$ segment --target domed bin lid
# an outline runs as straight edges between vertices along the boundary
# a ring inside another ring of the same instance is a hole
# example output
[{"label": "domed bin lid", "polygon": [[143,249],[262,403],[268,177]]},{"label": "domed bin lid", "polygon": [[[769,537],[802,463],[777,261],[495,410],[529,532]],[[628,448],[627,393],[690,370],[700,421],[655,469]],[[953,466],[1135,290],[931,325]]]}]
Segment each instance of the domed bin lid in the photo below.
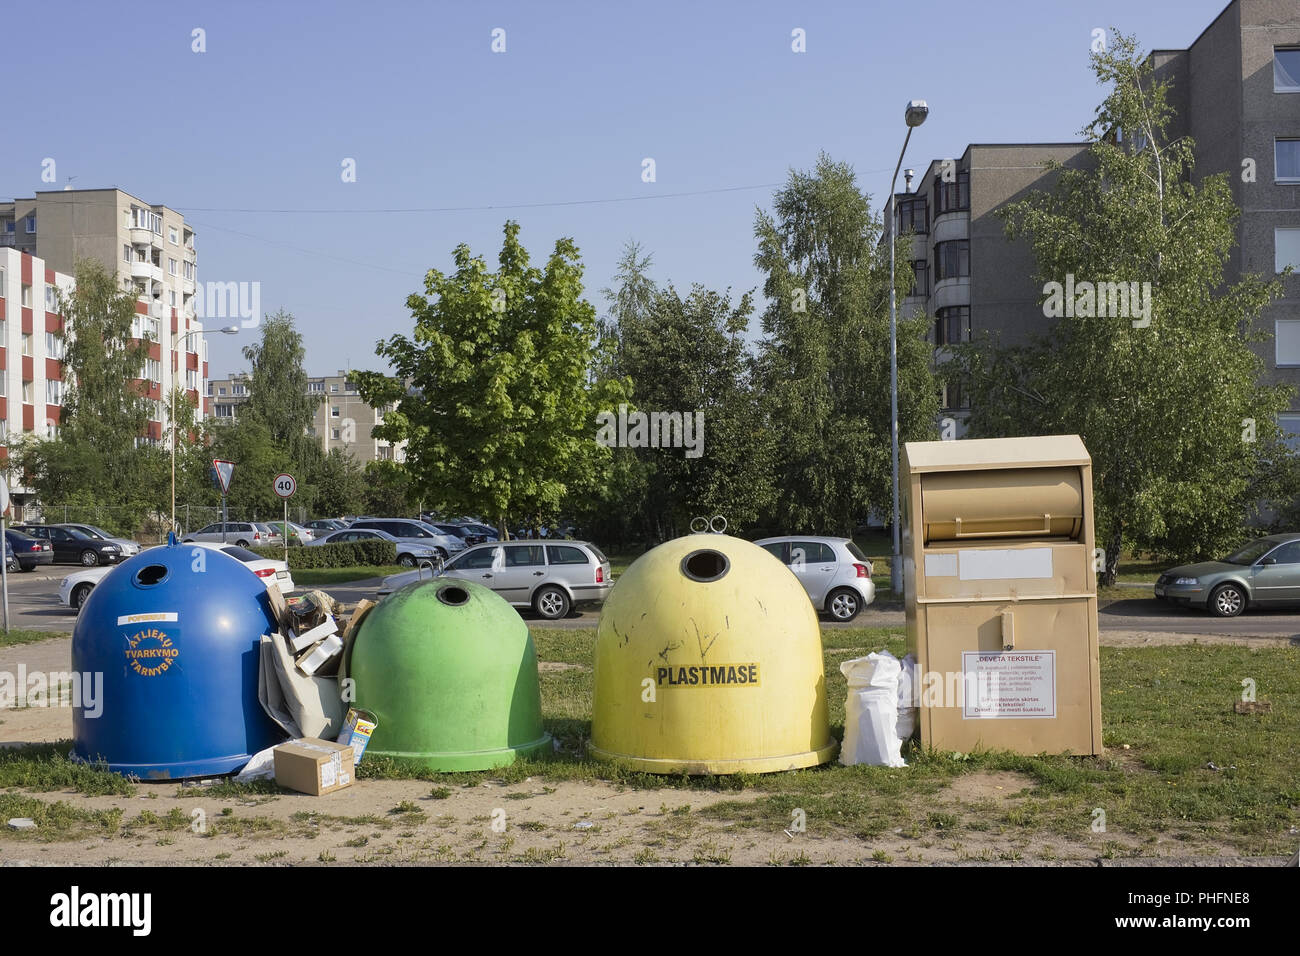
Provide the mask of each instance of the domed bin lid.
[{"label": "domed bin lid", "polygon": [[591,754],[638,770],[666,773],[761,773],[811,766],[833,759],[839,747],[829,733],[821,635],[816,613],[801,583],[782,562],[755,544],[722,534],[696,534],[669,541],[640,557],[617,581],[600,615],[595,660]]},{"label": "domed bin lid", "polygon": [[276,626],[264,582],[238,560],[215,549],[173,544],[145,550],[112,569],[93,589],[77,618],[72,641],[72,669],[79,675],[83,691],[73,710],[74,758],[105,763],[115,772],[147,779],[174,779],[231,773],[242,768],[254,754],[283,740],[286,734],[265,714],[258,700],[260,638]]},{"label": "domed bin lid", "polygon": [[551,737],[543,728],[536,653],[528,628],[515,610],[494,591],[475,583],[456,579],[436,578],[409,584],[390,595],[365,616],[358,631],[348,661],[348,674],[355,682],[356,706],[374,713],[378,721],[366,754],[408,760],[439,771],[479,770],[508,765],[520,757],[550,751]]}]

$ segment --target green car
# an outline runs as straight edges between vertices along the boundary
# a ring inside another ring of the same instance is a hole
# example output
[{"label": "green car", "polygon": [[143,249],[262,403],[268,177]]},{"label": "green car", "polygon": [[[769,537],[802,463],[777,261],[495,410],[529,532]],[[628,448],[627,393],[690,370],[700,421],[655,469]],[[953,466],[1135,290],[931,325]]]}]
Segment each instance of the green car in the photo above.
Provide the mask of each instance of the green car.
[{"label": "green car", "polygon": [[1160,575],[1154,589],[1156,598],[1178,605],[1206,609],[1218,617],[1236,617],[1248,607],[1300,606],[1300,533],[1274,534],[1251,542],[1223,559],[1176,567]]}]

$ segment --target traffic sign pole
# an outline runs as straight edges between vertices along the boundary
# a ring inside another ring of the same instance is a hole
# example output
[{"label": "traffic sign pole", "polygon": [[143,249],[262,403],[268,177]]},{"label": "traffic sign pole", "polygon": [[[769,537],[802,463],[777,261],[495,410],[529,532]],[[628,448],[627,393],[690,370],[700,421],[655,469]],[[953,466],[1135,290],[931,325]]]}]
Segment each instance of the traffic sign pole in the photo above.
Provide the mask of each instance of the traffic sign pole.
[{"label": "traffic sign pole", "polygon": [[289,555],[288,501],[296,491],[296,481],[293,476],[282,472],[273,479],[273,491],[282,498],[284,505],[284,519],[282,527],[284,542],[285,562],[287,568]]}]

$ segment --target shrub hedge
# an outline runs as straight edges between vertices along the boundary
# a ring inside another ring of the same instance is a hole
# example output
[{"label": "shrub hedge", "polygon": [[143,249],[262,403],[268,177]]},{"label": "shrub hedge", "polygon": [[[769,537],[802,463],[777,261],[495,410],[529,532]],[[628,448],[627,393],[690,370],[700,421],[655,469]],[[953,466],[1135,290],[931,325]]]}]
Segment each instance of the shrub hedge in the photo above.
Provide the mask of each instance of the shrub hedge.
[{"label": "shrub hedge", "polygon": [[[373,540],[326,544],[318,546],[291,546],[288,550],[288,561],[290,569],[305,569],[393,565],[397,563],[397,551],[393,541]],[[280,560],[284,558],[284,547],[256,547],[249,549],[265,557]]]}]

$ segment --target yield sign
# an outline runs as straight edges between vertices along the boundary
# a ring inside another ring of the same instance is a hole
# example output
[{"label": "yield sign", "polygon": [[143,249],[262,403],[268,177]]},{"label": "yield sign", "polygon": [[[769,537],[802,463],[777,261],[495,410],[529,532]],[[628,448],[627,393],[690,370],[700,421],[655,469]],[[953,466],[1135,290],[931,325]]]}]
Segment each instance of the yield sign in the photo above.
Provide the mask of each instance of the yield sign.
[{"label": "yield sign", "polygon": [[223,460],[213,460],[212,464],[217,481],[223,495],[228,493],[235,463],[231,461]]}]

